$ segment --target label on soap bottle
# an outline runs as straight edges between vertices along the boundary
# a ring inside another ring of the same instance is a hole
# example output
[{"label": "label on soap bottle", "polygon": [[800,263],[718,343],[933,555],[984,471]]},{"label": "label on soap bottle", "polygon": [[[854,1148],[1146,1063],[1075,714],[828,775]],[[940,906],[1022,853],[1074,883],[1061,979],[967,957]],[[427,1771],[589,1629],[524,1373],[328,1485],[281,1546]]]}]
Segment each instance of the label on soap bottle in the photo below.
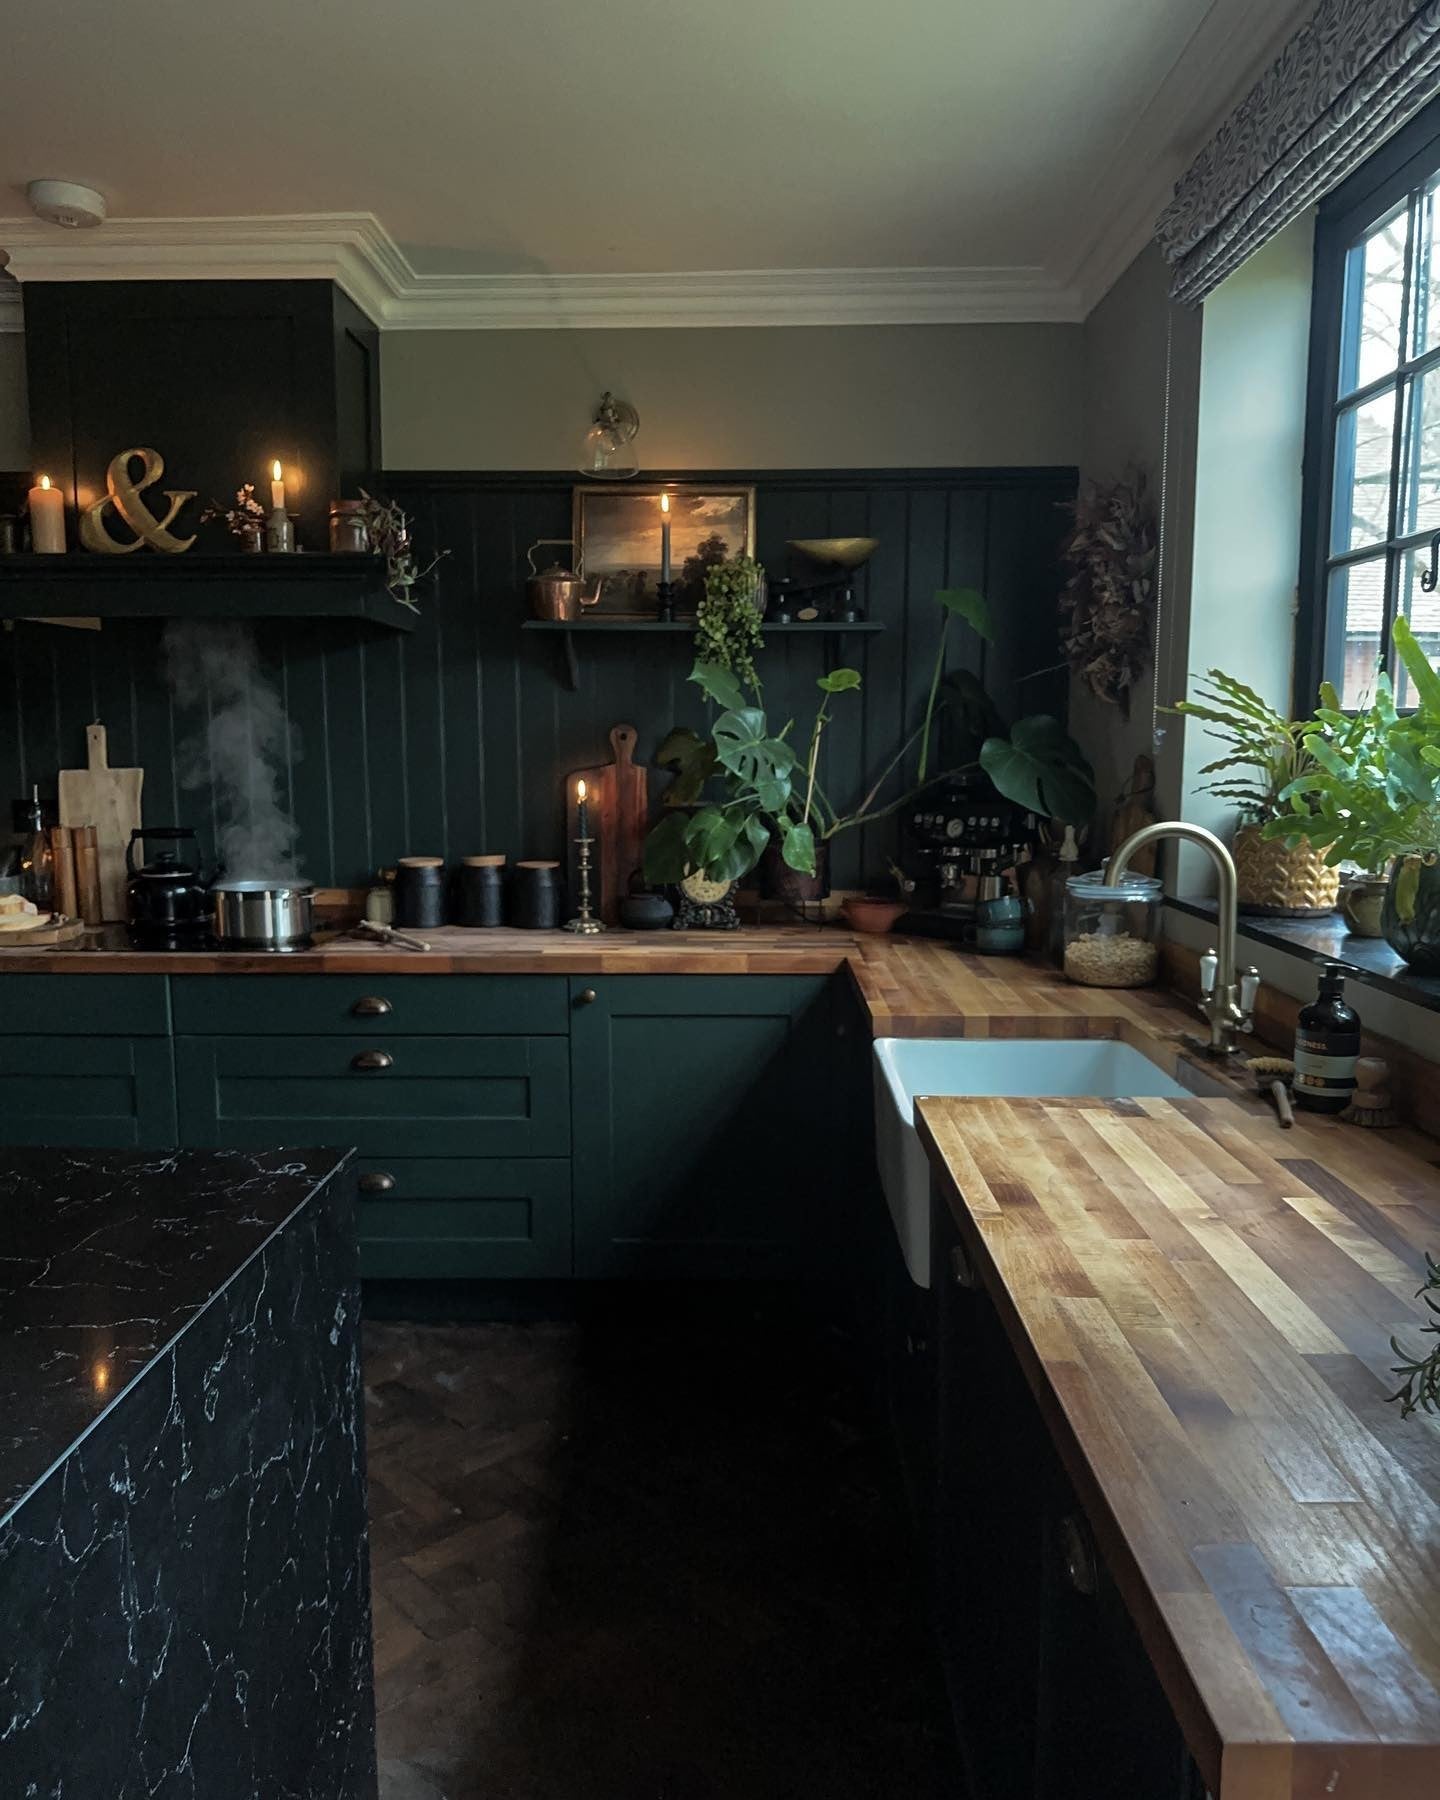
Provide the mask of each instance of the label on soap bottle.
[{"label": "label on soap bottle", "polygon": [[1297,1098],[1302,1094],[1332,1103],[1337,1111],[1346,1103],[1356,1087],[1355,1071],[1360,1045],[1359,1034],[1328,1034],[1311,1036],[1297,1033],[1294,1055],[1295,1068],[1294,1087]]}]

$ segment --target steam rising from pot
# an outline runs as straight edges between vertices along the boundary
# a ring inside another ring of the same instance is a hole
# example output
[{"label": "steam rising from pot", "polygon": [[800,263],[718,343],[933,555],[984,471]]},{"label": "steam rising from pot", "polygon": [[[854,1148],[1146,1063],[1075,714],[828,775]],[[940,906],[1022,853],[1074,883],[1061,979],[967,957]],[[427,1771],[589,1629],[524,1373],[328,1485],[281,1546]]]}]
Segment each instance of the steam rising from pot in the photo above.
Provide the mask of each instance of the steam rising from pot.
[{"label": "steam rising from pot", "polygon": [[212,788],[216,818],[216,852],[230,879],[296,880],[302,875],[296,841],[299,833],[286,803],[289,765],[301,756],[298,734],[288,721],[279,687],[263,668],[251,631],[230,621],[173,621],[165,630],[163,640],[167,678],[178,705],[187,712],[204,714],[204,723],[177,745],[177,772],[181,786],[190,791]]}]

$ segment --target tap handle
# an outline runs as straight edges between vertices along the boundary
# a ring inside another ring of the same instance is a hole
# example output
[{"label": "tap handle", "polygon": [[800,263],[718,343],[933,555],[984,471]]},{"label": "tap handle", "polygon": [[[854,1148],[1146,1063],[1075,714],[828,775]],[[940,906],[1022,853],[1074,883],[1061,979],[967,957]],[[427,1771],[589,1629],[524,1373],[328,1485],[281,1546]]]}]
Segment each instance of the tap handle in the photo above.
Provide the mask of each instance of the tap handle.
[{"label": "tap handle", "polygon": [[1242,972],[1239,985],[1239,1001],[1240,1009],[1248,1023],[1252,1017],[1261,979],[1257,968],[1251,964]]},{"label": "tap handle", "polygon": [[1214,995],[1218,972],[1218,956],[1215,948],[1210,948],[1199,958],[1200,991],[1203,998],[1207,999]]}]

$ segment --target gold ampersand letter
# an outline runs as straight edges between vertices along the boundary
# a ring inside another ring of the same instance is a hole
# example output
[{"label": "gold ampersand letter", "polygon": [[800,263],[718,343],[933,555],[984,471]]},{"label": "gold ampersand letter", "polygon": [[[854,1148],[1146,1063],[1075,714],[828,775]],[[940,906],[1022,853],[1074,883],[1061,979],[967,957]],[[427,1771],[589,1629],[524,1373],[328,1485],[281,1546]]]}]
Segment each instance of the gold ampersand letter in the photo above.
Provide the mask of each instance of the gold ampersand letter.
[{"label": "gold ampersand letter", "polygon": [[[147,447],[136,447],[114,456],[107,470],[107,494],[87,508],[80,518],[80,540],[85,549],[112,554],[128,554],[148,542],[155,550],[172,554],[186,551],[195,541],[194,536],[179,539],[168,529],[185,503],[194,497],[195,490],[161,490],[171,505],[163,518],[154,516],[141,500],[142,493],[163,478],[164,462],[158,451]],[[105,510],[112,505],[126,525],[136,534],[132,541],[122,543],[111,537],[104,524]],[[130,478],[130,463],[137,457],[143,462],[143,477],[137,482]]]}]

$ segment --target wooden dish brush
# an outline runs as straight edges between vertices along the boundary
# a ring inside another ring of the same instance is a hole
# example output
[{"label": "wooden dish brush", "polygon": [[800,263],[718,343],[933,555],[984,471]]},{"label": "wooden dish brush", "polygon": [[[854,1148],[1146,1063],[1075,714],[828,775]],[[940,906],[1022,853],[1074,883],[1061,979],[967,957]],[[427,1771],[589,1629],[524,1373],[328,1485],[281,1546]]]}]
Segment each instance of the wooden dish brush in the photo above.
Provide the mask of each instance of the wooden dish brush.
[{"label": "wooden dish brush", "polygon": [[1288,1129],[1294,1126],[1294,1114],[1291,1099],[1291,1089],[1295,1068],[1292,1060],[1279,1057],[1255,1057],[1248,1059],[1245,1066],[1253,1081],[1257,1093],[1273,1103],[1282,1128]]},{"label": "wooden dish brush", "polygon": [[1389,1070],[1385,1060],[1377,1057],[1360,1057],[1356,1063],[1356,1086],[1350,1102],[1338,1116],[1344,1121],[1370,1128],[1391,1128],[1398,1123],[1388,1086]]}]

